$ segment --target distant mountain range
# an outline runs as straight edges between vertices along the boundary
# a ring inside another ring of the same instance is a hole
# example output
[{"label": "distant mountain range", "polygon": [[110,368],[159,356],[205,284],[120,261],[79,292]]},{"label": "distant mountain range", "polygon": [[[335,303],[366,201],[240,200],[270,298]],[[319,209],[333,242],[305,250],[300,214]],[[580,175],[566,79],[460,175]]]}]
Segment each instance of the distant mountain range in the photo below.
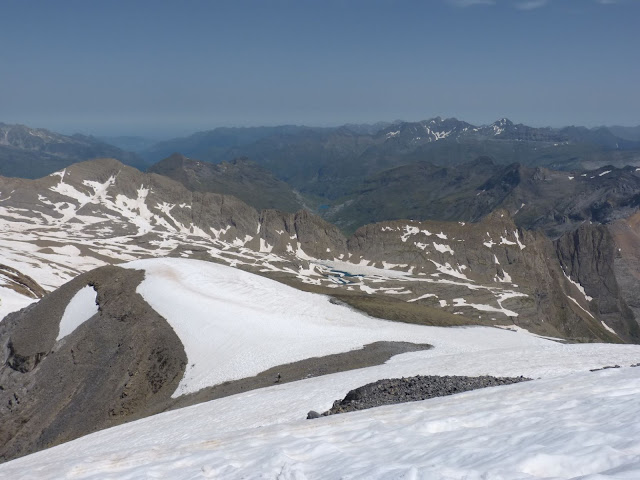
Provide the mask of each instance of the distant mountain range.
[{"label": "distant mountain range", "polygon": [[359,180],[348,194],[335,200],[299,194],[291,185],[278,179],[269,171],[246,158],[215,164],[193,160],[176,154],[150,167],[149,171],[167,176],[181,183],[190,190],[232,195],[257,209],[272,208],[291,213],[303,208],[313,211],[349,234],[365,224],[402,219],[477,222],[498,208],[508,210],[518,226],[527,229],[542,229],[550,238],[556,238],[586,222],[605,223],[631,215],[640,205],[640,176],[638,167],[617,168],[609,165],[595,170],[558,171],[542,167],[527,167],[520,164],[498,165],[486,156],[460,165],[440,166],[425,162],[417,162],[388,169]]},{"label": "distant mountain range", "polygon": [[613,126],[608,128],[612,133],[618,137],[631,141],[640,141],[640,126],[635,127]]},{"label": "distant mountain range", "polygon": [[0,123],[0,175],[6,176],[28,178],[37,178],[61,169],[73,163],[96,158],[114,158],[126,164],[141,168],[146,168],[144,160],[132,152],[127,152],[93,137],[77,134],[68,136],[52,132],[44,129],[32,128],[22,125],[11,125]]},{"label": "distant mountain range", "polygon": [[[137,156],[92,137],[79,135],[67,136],[19,125],[0,124],[0,173],[8,176],[37,177],[87,158],[110,157],[143,169],[157,155],[178,150],[181,154],[170,155],[150,167],[149,171],[173,178],[190,190],[232,195],[257,209],[274,209],[292,213],[303,208],[314,211],[349,234],[367,223],[407,218],[421,220],[477,221],[497,208],[506,208],[522,228],[541,228],[553,239],[587,221],[603,223],[627,216],[639,203],[640,183],[634,165],[640,165],[640,142],[633,139],[639,129],[618,127],[588,129],[583,127],[535,128],[502,119],[489,125],[477,126],[452,118],[437,118],[419,122],[398,122],[323,128],[296,126],[241,128],[222,128],[156,144]],[[141,147],[145,142],[135,137],[117,137],[125,144]]]},{"label": "distant mountain range", "polygon": [[333,200],[352,193],[363,179],[387,169],[420,161],[447,167],[473,161],[479,157],[487,156],[496,164],[518,163],[530,167],[542,166],[559,170],[592,169],[607,165],[621,167],[627,165],[640,165],[640,141],[620,137],[605,127],[589,129],[583,127],[547,128],[535,128],[502,119],[486,126],[476,126],[453,118],[445,119],[439,117],[419,122],[402,122],[365,127],[361,125],[332,128],[285,127],[227,128],[198,133],[189,137],[163,142],[140,153],[148,162],[157,162],[175,152],[203,161],[215,163],[246,157],[265,168],[303,194]]},{"label": "distant mountain range", "polygon": [[558,170],[593,169],[609,164],[615,166],[640,165],[640,127],[603,127],[588,129],[583,127],[535,128],[502,119],[489,125],[477,126],[452,118],[435,118],[418,122],[381,122],[374,124],[350,124],[339,127],[321,128],[288,125],[272,127],[220,128],[154,144],[149,139],[130,136],[96,138],[79,134],[68,136],[21,125],[0,124],[0,175],[37,178],[76,162],[96,158],[114,158],[141,169],[177,153],[199,161],[217,163],[245,157],[268,170],[278,179],[286,182],[295,190],[310,197],[334,200],[351,193],[363,179],[387,169],[420,161],[442,166],[451,166],[472,161],[482,156],[489,156],[495,164],[519,163],[525,166],[543,166]]}]

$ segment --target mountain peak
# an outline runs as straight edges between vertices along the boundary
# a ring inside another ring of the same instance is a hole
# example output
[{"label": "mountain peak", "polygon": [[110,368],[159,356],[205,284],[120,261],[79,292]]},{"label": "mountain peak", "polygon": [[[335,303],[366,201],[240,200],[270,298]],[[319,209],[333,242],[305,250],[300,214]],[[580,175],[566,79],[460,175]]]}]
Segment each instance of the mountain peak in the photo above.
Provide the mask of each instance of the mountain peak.
[{"label": "mountain peak", "polygon": [[503,117],[492,124],[491,126],[498,126],[502,127],[513,126],[514,124],[512,121],[505,117]]}]

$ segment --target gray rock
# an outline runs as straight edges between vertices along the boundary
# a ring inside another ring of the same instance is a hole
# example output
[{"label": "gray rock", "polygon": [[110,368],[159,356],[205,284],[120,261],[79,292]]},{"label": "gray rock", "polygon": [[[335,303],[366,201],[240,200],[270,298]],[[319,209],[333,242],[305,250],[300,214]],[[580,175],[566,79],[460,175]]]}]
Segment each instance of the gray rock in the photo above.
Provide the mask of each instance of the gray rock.
[{"label": "gray rock", "polygon": [[417,376],[408,378],[380,380],[349,391],[343,400],[336,400],[331,409],[321,415],[329,415],[367,409],[380,406],[401,403],[424,400],[431,398],[450,395],[476,389],[502,385],[506,385],[531,380],[522,376],[513,378],[485,376],[477,377],[455,376]]}]

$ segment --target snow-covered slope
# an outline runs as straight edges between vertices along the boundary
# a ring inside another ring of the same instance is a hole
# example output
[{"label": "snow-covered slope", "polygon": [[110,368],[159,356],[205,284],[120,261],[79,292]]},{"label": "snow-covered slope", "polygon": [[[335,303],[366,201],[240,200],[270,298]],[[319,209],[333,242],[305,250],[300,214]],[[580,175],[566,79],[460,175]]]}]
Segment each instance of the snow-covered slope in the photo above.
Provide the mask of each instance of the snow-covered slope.
[{"label": "snow-covered slope", "polygon": [[[640,368],[629,368],[640,361],[640,345],[563,344],[524,332],[484,327],[447,328],[406,325],[380,321],[329,302],[327,297],[301,292],[281,284],[227,267],[188,259],[155,259],[133,262],[128,267],[145,270],[146,277],[137,291],[167,319],[185,346],[189,362],[197,364],[184,376],[181,387],[190,392],[199,381],[207,384],[246,375],[298,357],[306,350],[306,357],[350,349],[378,338],[419,340],[434,345],[434,349],[398,355],[382,365],[273,386],[166,413],[116,427],[1,465],[0,478],[173,478],[354,478],[505,479],[558,478],[638,478],[640,451]],[[308,421],[304,418],[309,410],[323,411],[353,388],[383,378],[394,378],[419,374],[526,376],[537,379],[526,383]],[[615,363],[624,368],[588,372]],[[278,329],[266,327],[273,321]]]},{"label": "snow-covered slope", "polygon": [[30,298],[17,292],[12,289],[0,285],[0,322],[7,314],[21,309],[36,301],[36,299]]},{"label": "snow-covered slope", "polygon": [[[303,418],[307,409],[328,407],[327,399],[343,395],[344,386],[362,382],[363,378],[389,373],[386,366],[285,384],[159,415],[94,434],[0,466],[0,476],[18,479],[56,479],[219,478],[226,479],[255,478],[303,479],[312,478],[526,479],[536,478],[635,479],[640,475],[640,402],[640,369],[630,368],[578,373],[502,387],[497,387],[419,402],[384,407],[309,421]],[[502,371],[499,363],[486,367],[495,372]]]},{"label": "snow-covered slope", "polygon": [[170,258],[141,260],[126,264],[127,268],[145,269],[145,279],[137,290],[150,305],[172,325],[185,347],[189,363],[183,379],[174,396],[189,393],[226,381],[255,375],[272,367],[304,359],[348,351],[376,341],[409,341],[417,343],[438,343],[438,355],[480,350],[507,345],[520,349],[552,343],[533,336],[491,329],[481,331],[461,330],[452,343],[449,334],[415,325],[384,321],[365,316],[345,306],[332,304],[327,297],[301,291],[272,280],[226,266],[195,260]]}]

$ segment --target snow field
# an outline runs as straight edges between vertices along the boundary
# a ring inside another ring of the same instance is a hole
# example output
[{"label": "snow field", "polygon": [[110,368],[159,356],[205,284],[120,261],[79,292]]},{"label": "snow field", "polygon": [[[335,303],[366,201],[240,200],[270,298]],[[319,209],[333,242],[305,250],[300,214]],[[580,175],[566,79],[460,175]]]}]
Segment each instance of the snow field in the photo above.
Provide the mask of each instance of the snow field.
[{"label": "snow field", "polygon": [[[324,377],[272,387],[166,413],[99,432],[66,444],[0,465],[0,475],[18,479],[54,479],[219,478],[339,479],[348,478],[395,479],[399,478],[497,480],[580,478],[584,480],[637,479],[640,475],[640,401],[640,371],[634,367],[578,374],[479,390],[424,401],[389,406],[309,421],[303,417],[278,424],[248,426],[247,418],[271,413],[273,397],[287,397],[296,407],[321,391]],[[233,401],[252,397],[253,409],[246,409],[246,404]],[[220,422],[233,429],[220,430]]]},{"label": "snow field", "polygon": [[[328,297],[300,291],[272,280],[229,267],[202,261],[172,258],[141,260],[125,264],[127,268],[145,269],[145,279],[137,290],[153,308],[169,322],[183,343],[189,364],[174,397],[227,381],[254,375],[275,366],[309,358],[350,351],[376,341],[408,341],[416,343],[434,343],[434,331],[421,326],[385,321],[371,318],[347,307],[330,303]],[[532,336],[491,329],[491,340],[483,346],[479,345],[475,334],[462,334],[453,351],[464,345],[470,351],[499,345],[504,342],[522,347],[549,342]],[[446,339],[439,352],[447,352]]]},{"label": "snow field", "polygon": [[[274,478],[289,479],[322,478],[403,478],[509,480],[543,478],[640,479],[640,368],[627,367],[640,361],[640,345],[587,344],[566,345],[537,337],[521,329],[514,331],[485,327],[443,328],[399,324],[373,319],[350,309],[329,303],[327,297],[299,291],[273,281],[221,265],[185,259],[155,259],[132,262],[127,266],[147,271],[138,292],[169,321],[183,342],[190,362],[196,363],[180,384],[185,390],[255,369],[263,370],[300,354],[307,358],[334,346],[349,349],[371,341],[370,337],[387,340],[399,337],[434,345],[434,349],[397,355],[382,365],[286,383],[168,412],[110,429],[1,465],[0,478],[78,479],[190,478]],[[390,406],[310,421],[304,420],[309,410],[323,411],[353,388],[383,378],[419,375],[527,376],[538,380],[424,401]],[[592,372],[587,370],[615,364],[625,367]],[[228,354],[239,367],[227,361]]]}]

